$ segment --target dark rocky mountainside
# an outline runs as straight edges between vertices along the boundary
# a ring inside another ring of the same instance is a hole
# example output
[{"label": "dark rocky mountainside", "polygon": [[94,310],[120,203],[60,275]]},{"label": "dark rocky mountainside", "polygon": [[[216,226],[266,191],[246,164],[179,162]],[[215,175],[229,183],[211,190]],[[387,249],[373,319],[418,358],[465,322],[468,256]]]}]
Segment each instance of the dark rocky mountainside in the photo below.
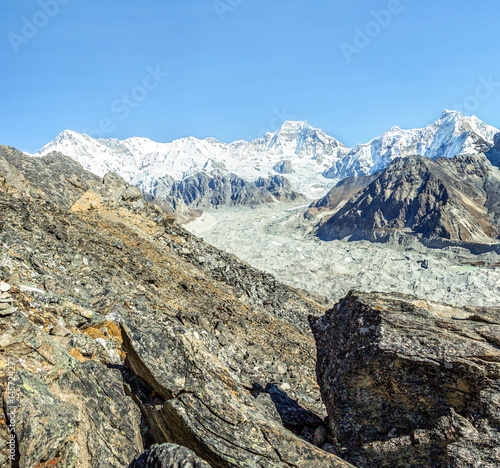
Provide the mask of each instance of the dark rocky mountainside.
[{"label": "dark rocky mountainside", "polygon": [[491,146],[485,154],[490,161],[494,166],[500,167],[500,133],[496,133],[494,136],[493,142],[493,146]]},{"label": "dark rocky mountainside", "polygon": [[167,202],[176,208],[179,202],[192,208],[244,205],[257,205],[279,201],[295,201],[305,198],[293,190],[290,182],[284,176],[276,175],[266,178],[261,177],[254,182],[248,182],[234,174],[209,175],[203,172],[199,172],[178,182],[173,182],[169,193],[166,197]]},{"label": "dark rocky mountainside", "polygon": [[425,157],[418,156],[395,160],[372,182],[363,190],[354,196],[332,215],[324,217],[320,222],[317,229],[317,236],[324,240],[340,239],[348,237],[352,240],[368,239],[373,240],[386,239],[393,232],[398,231],[417,235],[423,238],[442,238],[454,241],[489,243],[497,239],[500,233],[500,170],[492,165],[483,154],[475,156],[458,156],[452,159],[440,158],[434,161]]},{"label": "dark rocky mountainside", "polygon": [[322,314],[315,303],[267,275],[214,248],[180,228],[168,214],[155,205],[147,204],[138,190],[111,173],[99,179],[59,153],[32,159],[11,148],[0,146],[0,384],[4,403],[0,415],[0,466],[10,466],[9,454],[15,459],[13,467],[57,466],[62,467],[127,467],[136,457],[135,466],[290,467],[346,467],[350,465],[333,454],[325,421],[326,413],[315,378],[315,347],[306,316]]},{"label": "dark rocky mountainside", "polygon": [[328,412],[335,446],[346,455],[347,459],[359,467],[500,467],[500,309],[459,308],[417,299],[413,296],[352,292],[323,317],[311,320],[318,351],[317,376]]}]

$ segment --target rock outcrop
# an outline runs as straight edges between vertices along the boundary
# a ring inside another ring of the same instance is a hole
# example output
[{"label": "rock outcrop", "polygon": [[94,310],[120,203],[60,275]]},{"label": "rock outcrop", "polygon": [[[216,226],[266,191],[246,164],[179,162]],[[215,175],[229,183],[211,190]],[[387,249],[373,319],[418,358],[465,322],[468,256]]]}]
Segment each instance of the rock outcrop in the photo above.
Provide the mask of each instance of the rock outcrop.
[{"label": "rock outcrop", "polygon": [[181,325],[163,323],[159,326],[143,322],[123,326],[124,334],[124,349],[127,356],[125,362],[126,367],[143,380],[164,402],[153,406],[137,397],[132,395],[152,429],[155,441],[181,444],[190,448],[215,468],[232,466],[321,467],[347,467],[346,463],[328,453],[315,448],[285,429],[274,419],[270,418],[267,409],[241,385],[236,372],[225,365],[210,351],[218,346],[218,341],[207,333],[200,334]]},{"label": "rock outcrop", "polygon": [[[11,148],[1,147],[0,156],[0,386],[3,404],[0,414],[0,465],[16,466],[105,467],[123,467],[159,451],[152,445],[172,443],[188,448],[212,467],[250,466],[302,467],[350,466],[328,451],[329,435],[324,422],[326,414],[314,376],[315,358],[314,340],[307,324],[307,316],[321,314],[315,303],[266,275],[190,235],[159,207],[146,203],[137,189],[111,173],[100,179],[75,164],[73,177],[70,168],[74,162],[58,154],[32,160]],[[162,448],[158,457],[169,459]]]},{"label": "rock outcrop", "polygon": [[352,292],[321,318],[311,320],[318,351],[317,376],[328,412],[336,450],[343,452],[352,463],[359,467],[447,467],[500,466],[500,309],[463,309],[420,300],[412,296],[373,293],[369,294]]},{"label": "rock outcrop", "polygon": [[292,162],[289,160],[282,160],[278,162],[273,166],[273,170],[280,174],[290,174],[294,173]]},{"label": "rock outcrop", "polygon": [[396,160],[363,190],[354,196],[330,217],[326,217],[318,224],[317,235],[322,240],[342,239],[347,237],[353,240],[383,240],[389,237],[391,233],[402,232],[428,238],[440,238],[456,241],[483,243],[490,243],[499,237],[500,231],[500,170],[492,165],[484,155],[469,156],[451,158],[440,158],[435,161],[419,156]]},{"label": "rock outcrop", "polygon": [[171,205],[176,206],[180,202],[191,208],[195,208],[242,205],[257,205],[279,201],[294,201],[303,197],[293,190],[291,184],[285,177],[277,175],[267,178],[260,178],[253,182],[249,182],[233,174],[216,174],[210,175],[204,172],[198,172],[192,175],[172,184],[171,190],[166,199]]}]

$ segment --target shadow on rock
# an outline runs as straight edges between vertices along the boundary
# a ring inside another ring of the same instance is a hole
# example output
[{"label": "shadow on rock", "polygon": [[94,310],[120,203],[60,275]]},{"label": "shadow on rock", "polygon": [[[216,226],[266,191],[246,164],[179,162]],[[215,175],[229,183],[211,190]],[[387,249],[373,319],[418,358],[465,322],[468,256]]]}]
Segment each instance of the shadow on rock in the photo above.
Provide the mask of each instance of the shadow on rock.
[{"label": "shadow on rock", "polygon": [[267,410],[270,415],[274,420],[304,439],[312,443],[316,429],[323,425],[323,420],[317,415],[299,405],[297,401],[289,397],[286,392],[282,390],[273,383],[268,383],[265,388],[255,382],[252,393],[255,397]]}]

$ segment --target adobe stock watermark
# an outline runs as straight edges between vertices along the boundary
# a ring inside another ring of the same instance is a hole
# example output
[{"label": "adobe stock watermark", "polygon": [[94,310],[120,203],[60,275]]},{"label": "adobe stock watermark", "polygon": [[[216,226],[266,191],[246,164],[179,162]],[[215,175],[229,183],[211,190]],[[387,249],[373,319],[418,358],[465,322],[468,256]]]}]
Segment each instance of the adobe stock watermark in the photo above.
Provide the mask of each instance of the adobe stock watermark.
[{"label": "adobe stock watermark", "polygon": [[17,33],[12,31],[8,33],[7,37],[15,53],[19,52],[21,45],[28,44],[30,40],[37,36],[40,30],[47,26],[51,19],[58,15],[61,9],[61,6],[67,5],[72,0],[40,0],[38,3],[40,9],[37,11],[29,18],[25,16],[21,17],[22,25],[20,31]]},{"label": "adobe stock watermark", "polygon": [[284,107],[280,110],[276,107],[272,111],[273,115],[269,122],[268,127],[263,128],[259,131],[257,137],[254,139],[258,139],[264,137],[268,133],[272,133],[279,129],[287,121],[294,121],[297,117],[293,114],[289,114],[287,109],[288,108]]},{"label": "adobe stock watermark", "polygon": [[374,39],[381,34],[382,31],[390,25],[394,17],[402,13],[404,10],[403,2],[400,0],[389,0],[385,8],[377,11],[373,10],[370,12],[372,20],[367,22],[363,28],[357,26],[354,30],[354,36],[351,42],[341,42],[339,46],[347,62],[351,63],[353,59],[353,55],[358,55],[371,44]]},{"label": "adobe stock watermark", "polygon": [[13,358],[9,357],[7,365],[7,373],[8,377],[7,384],[6,410],[6,414],[8,421],[7,429],[9,434],[8,449],[8,458],[14,463],[16,460],[17,447],[16,446],[16,437],[15,428],[16,424],[18,403],[17,402],[17,389],[16,385],[17,379],[15,374],[16,370],[15,366],[16,362]]},{"label": "adobe stock watermark", "polygon": [[455,104],[453,108],[463,114],[470,114],[476,111],[480,107],[481,103],[491,98],[500,86],[500,82],[495,80],[494,75],[488,75],[488,77],[480,76],[478,79],[478,83],[473,93],[464,99],[461,104]]},{"label": "adobe stock watermark", "polygon": [[214,9],[222,22],[225,20],[225,15],[230,12],[233,12],[238,6],[242,4],[244,0],[213,0],[213,5]]},{"label": "adobe stock watermark", "polygon": [[156,65],[156,69],[150,66],[146,67],[146,73],[140,84],[135,86],[127,93],[122,95],[111,102],[110,111],[114,115],[112,118],[108,117],[101,119],[97,128],[89,131],[83,130],[84,133],[94,138],[102,138],[107,134],[112,133],[116,128],[116,119],[122,121],[128,118],[132,111],[140,106],[141,103],[145,101],[151,92],[157,89],[170,74],[162,70],[160,65]]},{"label": "adobe stock watermark", "polygon": [[282,107],[281,110],[275,107],[272,111],[273,115],[269,120],[267,127],[262,128],[258,131],[256,135],[250,135],[247,137],[248,141],[254,141],[265,137],[267,133],[273,133],[277,130],[279,130],[284,123],[288,120],[296,120],[297,116],[293,114],[289,114],[287,107]]}]

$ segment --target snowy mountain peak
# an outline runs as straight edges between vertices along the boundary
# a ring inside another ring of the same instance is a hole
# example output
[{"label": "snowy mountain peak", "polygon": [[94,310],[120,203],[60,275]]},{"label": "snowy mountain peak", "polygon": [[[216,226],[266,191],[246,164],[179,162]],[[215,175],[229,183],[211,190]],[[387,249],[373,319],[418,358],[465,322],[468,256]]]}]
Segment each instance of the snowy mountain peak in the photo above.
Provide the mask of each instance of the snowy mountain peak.
[{"label": "snowy mountain peak", "polygon": [[88,137],[89,139],[88,135],[78,133],[78,132],[71,130],[67,129],[63,131],[55,138],[54,142],[55,141],[61,141],[75,139],[80,139]]},{"label": "snowy mountain peak", "polygon": [[451,110],[444,110],[440,119],[424,128],[412,129],[402,129],[393,126],[391,130],[365,144],[359,145],[349,151],[340,165],[334,166],[324,174],[329,177],[342,179],[349,176],[373,174],[384,169],[394,158],[415,155],[420,155],[435,159],[442,157],[450,158],[462,154],[475,154],[488,151],[493,145],[495,134],[500,133],[497,129],[484,123],[475,116],[463,116],[460,112]]},{"label": "snowy mountain peak", "polygon": [[308,121],[285,121],[282,125],[279,131],[280,132],[296,131],[300,131],[304,129],[312,129],[312,127],[306,122]]},{"label": "snowy mountain peak", "polygon": [[59,134],[57,138],[62,138],[74,136],[81,135],[79,133],[69,129],[66,129]]},{"label": "snowy mountain peak", "polygon": [[282,124],[281,128],[272,134],[274,138],[280,138],[290,140],[301,138],[306,138],[308,134],[312,133],[316,130],[307,123],[307,121],[287,121]]},{"label": "snowy mountain peak", "polygon": [[459,111],[453,110],[444,109],[441,116],[441,119],[444,119],[450,117],[450,116],[455,117],[463,117],[463,116]]}]

